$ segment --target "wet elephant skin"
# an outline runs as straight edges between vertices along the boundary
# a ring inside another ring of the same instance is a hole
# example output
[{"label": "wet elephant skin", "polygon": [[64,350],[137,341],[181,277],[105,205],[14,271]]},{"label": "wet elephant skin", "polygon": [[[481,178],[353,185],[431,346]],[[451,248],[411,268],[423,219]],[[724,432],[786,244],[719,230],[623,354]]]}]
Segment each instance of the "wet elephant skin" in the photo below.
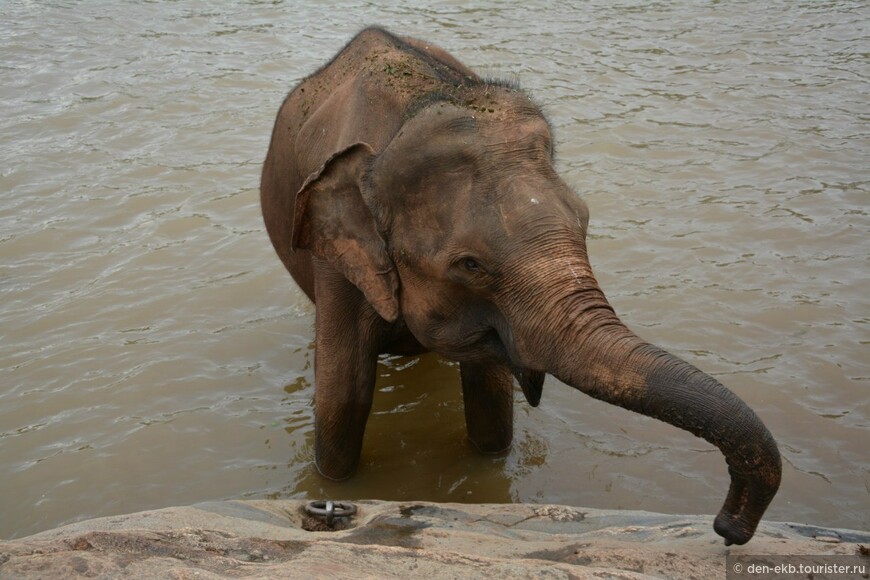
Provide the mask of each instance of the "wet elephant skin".
[{"label": "wet elephant skin", "polygon": [[278,256],[315,305],[315,453],[318,470],[327,478],[339,480],[351,476],[357,467],[374,388],[379,353],[411,354],[430,351],[459,362],[469,439],[483,453],[498,453],[510,446],[513,428],[513,380],[517,379],[530,405],[537,406],[546,373],[598,399],[668,422],[716,445],[725,456],[731,478],[729,493],[713,526],[727,544],[748,542],[780,484],[781,460],[774,438],[753,411],[726,387],[688,363],[640,339],[619,320],[596,281],[586,251],[589,209],[553,170],[554,148],[551,127],[533,100],[511,83],[482,79],[442,49],[372,27],[359,33],[332,61],[296,86],[280,107],[262,174],[261,201],[265,225]]}]

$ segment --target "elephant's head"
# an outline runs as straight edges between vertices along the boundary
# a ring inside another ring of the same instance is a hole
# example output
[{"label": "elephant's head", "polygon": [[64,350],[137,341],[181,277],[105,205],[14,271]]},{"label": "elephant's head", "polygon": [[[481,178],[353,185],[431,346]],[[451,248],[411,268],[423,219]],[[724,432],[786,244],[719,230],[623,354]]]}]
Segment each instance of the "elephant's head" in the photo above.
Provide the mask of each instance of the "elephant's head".
[{"label": "elephant's head", "polygon": [[559,177],[552,167],[553,145],[549,124],[525,95],[505,88],[490,86],[491,108],[483,94],[471,109],[448,99],[433,99],[407,120],[381,152],[363,145],[348,150],[355,160],[351,170],[334,171],[364,203],[365,208],[352,210],[356,222],[362,214],[375,225],[354,226],[354,233],[342,235],[355,241],[334,254],[363,257],[343,266],[381,315],[391,321],[399,315],[419,343],[443,356],[463,362],[498,362],[514,372],[531,404],[536,405],[545,373],[589,395],[680,427],[716,445],[726,457],[731,478],[730,491],[713,527],[729,544],[748,542],[779,485],[782,465],[774,439],[753,411],[719,382],[680,359],[638,338],[619,320],[595,280],[587,254],[586,241],[589,213],[586,205]]}]

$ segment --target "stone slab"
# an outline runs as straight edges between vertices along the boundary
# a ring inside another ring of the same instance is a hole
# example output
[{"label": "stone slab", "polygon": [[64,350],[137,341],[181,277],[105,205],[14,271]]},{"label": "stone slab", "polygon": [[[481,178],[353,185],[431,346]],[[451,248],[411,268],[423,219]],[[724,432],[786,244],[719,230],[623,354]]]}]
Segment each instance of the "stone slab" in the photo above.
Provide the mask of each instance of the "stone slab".
[{"label": "stone slab", "polygon": [[302,500],[257,500],[212,502],[83,521],[20,539],[0,542],[0,578],[270,578],[552,578],[723,578],[728,554],[835,555],[866,554],[870,533],[786,523],[763,522],[752,541],[744,546],[727,547],[713,531],[711,516],[685,516],[533,504],[439,504],[423,502],[357,502],[358,513],[338,531],[310,531]]}]

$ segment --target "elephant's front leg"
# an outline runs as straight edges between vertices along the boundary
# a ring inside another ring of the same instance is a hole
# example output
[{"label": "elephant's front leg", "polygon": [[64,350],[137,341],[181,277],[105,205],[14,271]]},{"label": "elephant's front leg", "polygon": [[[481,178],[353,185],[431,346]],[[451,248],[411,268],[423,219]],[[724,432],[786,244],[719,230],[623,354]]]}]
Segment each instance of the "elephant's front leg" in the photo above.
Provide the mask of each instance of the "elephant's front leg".
[{"label": "elephant's front leg", "polygon": [[509,368],[496,364],[472,363],[462,363],[460,365],[467,430],[469,437],[477,449],[485,453],[500,453],[510,446],[513,435],[513,379]]},{"label": "elephant's front leg", "polygon": [[319,472],[328,479],[342,480],[351,476],[357,468],[360,456],[365,428],[372,403],[378,355],[377,327],[382,321],[355,289],[336,293],[324,290],[318,282],[317,291],[315,358],[315,460]]}]

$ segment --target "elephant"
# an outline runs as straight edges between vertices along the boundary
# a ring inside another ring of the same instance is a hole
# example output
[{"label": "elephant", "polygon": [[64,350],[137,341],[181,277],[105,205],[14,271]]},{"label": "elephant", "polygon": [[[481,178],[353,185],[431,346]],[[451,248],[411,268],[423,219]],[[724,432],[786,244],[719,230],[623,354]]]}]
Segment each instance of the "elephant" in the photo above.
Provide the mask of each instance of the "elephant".
[{"label": "elephant", "polygon": [[748,542],[781,483],[781,458],[774,438],[753,410],[720,382],[677,357],[639,338],[619,319],[595,279],[587,253],[588,206],[554,171],[554,140],[550,124],[537,105],[516,83],[482,78],[444,50],[430,43],[374,27],[361,30],[330,62],[297,84],[280,106],[262,171],[260,195],[264,223],[275,251],[300,288],[315,303],[314,342],[315,353],[314,438],[316,468],[327,479],[341,480],[353,475],[359,461],[365,427],[372,404],[378,357],[383,353],[410,355],[432,352],[459,363],[467,436],[482,453],[500,453],[510,446],[513,434],[514,378],[531,406],[538,406],[546,374],[592,397],[673,424],[719,447],[728,464],[731,486],[713,527],[728,545]]}]

